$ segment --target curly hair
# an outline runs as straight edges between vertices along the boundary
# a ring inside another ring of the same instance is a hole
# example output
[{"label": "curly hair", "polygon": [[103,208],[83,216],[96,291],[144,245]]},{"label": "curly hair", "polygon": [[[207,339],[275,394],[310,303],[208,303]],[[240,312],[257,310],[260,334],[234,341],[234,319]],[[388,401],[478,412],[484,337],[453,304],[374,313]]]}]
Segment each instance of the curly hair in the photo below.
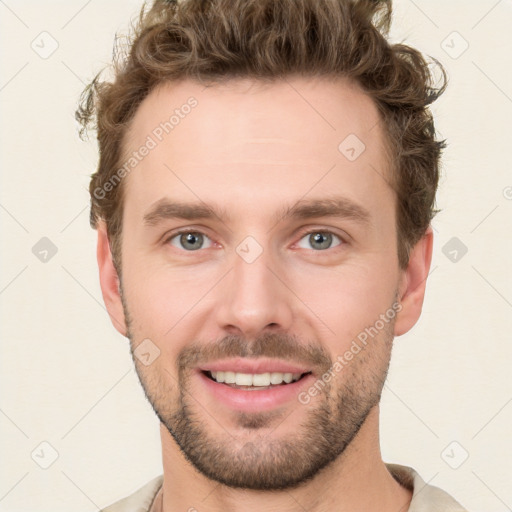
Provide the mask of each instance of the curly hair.
[{"label": "curly hair", "polygon": [[[81,138],[91,126],[96,130],[99,148],[99,164],[91,178],[89,190],[91,197],[90,223],[96,229],[99,219],[105,222],[114,260],[119,264],[122,227],[123,186],[107,186],[122,161],[124,137],[140,103],[159,84],[185,79],[214,84],[237,78],[250,78],[269,82],[295,75],[310,77],[345,77],[357,83],[376,105],[382,122],[391,172],[390,183],[396,192],[397,242],[398,260],[401,268],[406,268],[411,249],[425,233],[434,215],[435,196],[439,179],[440,157],[446,142],[437,140],[430,104],[442,94],[447,84],[446,72],[441,64],[433,58],[429,62],[418,50],[403,44],[391,44],[388,40],[392,11],[391,1],[367,0],[155,0],[150,6],[144,4],[121,51],[120,39],[116,38],[112,67],[113,79],[103,81],[101,70],[82,93],[75,116],[81,127]],[[439,86],[428,64],[434,64],[442,75]],[[94,190],[104,190],[103,194],[95,194]]]}]

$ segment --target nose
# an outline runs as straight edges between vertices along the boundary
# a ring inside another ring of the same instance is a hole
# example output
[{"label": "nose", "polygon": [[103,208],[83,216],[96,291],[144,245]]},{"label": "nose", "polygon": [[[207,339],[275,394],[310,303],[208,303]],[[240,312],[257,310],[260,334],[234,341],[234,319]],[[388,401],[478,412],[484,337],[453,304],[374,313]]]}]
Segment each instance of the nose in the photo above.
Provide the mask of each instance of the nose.
[{"label": "nose", "polygon": [[287,331],[291,328],[293,320],[293,292],[287,287],[284,272],[269,255],[268,251],[264,251],[255,261],[250,262],[239,255],[235,255],[232,269],[226,277],[223,284],[218,291],[219,305],[217,317],[218,328],[229,334],[235,334],[252,340],[266,331]]}]

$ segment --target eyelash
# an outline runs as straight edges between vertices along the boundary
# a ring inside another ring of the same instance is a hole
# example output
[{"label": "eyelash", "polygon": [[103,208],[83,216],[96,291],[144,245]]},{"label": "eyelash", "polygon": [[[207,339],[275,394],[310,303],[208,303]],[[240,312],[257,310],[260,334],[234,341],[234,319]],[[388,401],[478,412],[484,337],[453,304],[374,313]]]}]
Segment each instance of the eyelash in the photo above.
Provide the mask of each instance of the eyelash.
[{"label": "eyelash", "polygon": [[[322,250],[317,250],[311,249],[312,252],[319,253],[323,253],[329,251],[338,250],[347,243],[345,239],[340,235],[333,231],[328,229],[308,229],[310,230],[303,231],[299,233],[299,242],[308,235],[319,233],[324,234],[328,234],[332,235],[340,240],[340,242],[338,245]],[[208,235],[197,229],[183,229],[173,233],[164,239],[164,245],[168,244],[175,238],[181,235],[190,233],[203,235],[209,239]],[[197,252],[201,249],[194,251],[187,251],[183,249],[183,252],[188,252],[192,253]]]}]

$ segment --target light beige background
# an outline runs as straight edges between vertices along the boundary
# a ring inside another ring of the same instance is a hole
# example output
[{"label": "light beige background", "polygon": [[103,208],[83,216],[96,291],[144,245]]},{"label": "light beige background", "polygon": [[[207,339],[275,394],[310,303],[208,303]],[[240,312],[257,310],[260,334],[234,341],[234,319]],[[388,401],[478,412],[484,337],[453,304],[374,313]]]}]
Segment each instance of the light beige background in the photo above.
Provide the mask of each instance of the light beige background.
[{"label": "light beige background", "polygon": [[[0,84],[1,132],[1,164],[0,219],[2,234],[0,289],[2,343],[0,417],[2,459],[0,489],[0,511],[89,512],[129,494],[162,471],[157,420],[144,397],[133,368],[127,341],[112,328],[102,303],[95,260],[95,233],[88,225],[88,178],[98,159],[93,135],[89,144],[79,141],[73,115],[77,99],[86,82],[110,59],[115,32],[126,33],[130,18],[138,12],[139,0],[88,0],[46,1],[0,0],[0,38],[2,49]],[[512,510],[512,384],[510,366],[512,362],[512,136],[512,2],[508,0],[450,1],[396,0],[392,40],[402,40],[443,61],[450,76],[450,87],[434,109],[440,134],[448,139],[438,204],[442,211],[435,220],[435,253],[422,320],[410,334],[397,339],[389,378],[382,401],[382,448],[384,460],[414,466],[426,481],[446,489],[471,510],[493,512]],[[31,250],[42,237],[50,238],[58,252],[44,263]],[[448,243],[454,236],[467,247],[467,255],[451,253]],[[46,470],[39,466],[50,463],[53,449],[59,456]],[[53,39],[59,44],[53,55],[39,55],[50,51]]]}]

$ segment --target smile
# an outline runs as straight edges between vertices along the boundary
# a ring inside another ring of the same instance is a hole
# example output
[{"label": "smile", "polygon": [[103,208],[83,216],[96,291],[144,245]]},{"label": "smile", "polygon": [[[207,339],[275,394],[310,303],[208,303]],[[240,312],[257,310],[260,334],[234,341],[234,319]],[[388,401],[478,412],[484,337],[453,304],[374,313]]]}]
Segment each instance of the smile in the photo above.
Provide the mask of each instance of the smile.
[{"label": "smile", "polygon": [[208,363],[201,367],[197,368],[195,374],[204,393],[217,405],[232,411],[255,412],[268,411],[283,407],[295,407],[300,405],[298,398],[299,393],[312,384],[315,378],[311,369],[302,365],[283,360],[238,358]]},{"label": "smile", "polygon": [[249,390],[261,390],[273,388],[275,386],[280,386],[292,383],[298,381],[310,372],[303,373],[277,372],[255,373],[243,373],[231,371],[208,371],[204,373],[217,383],[222,383],[234,388]]}]

